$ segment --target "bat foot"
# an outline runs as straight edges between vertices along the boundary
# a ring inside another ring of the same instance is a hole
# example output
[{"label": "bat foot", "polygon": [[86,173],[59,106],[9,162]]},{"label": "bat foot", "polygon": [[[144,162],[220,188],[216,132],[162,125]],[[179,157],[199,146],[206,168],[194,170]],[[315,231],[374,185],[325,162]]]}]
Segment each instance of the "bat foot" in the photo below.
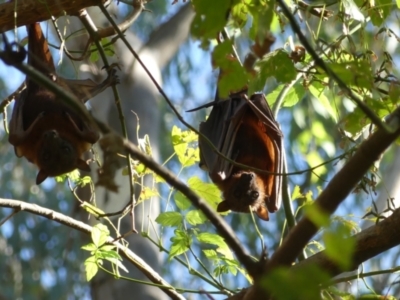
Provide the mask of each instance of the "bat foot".
[{"label": "bat foot", "polygon": [[9,43],[5,33],[3,33],[2,36],[4,44],[4,51],[0,51],[0,59],[4,61],[5,64],[10,65],[16,65],[22,63],[25,59],[27,55],[27,53],[23,46],[22,46],[17,43],[13,42],[14,43]]},{"label": "bat foot", "polygon": [[118,76],[116,75],[117,69],[120,70],[121,70],[120,64],[116,63],[113,63],[108,66],[109,67],[104,66],[102,69],[103,71],[103,69],[107,70],[108,74],[109,74],[106,80],[107,84],[112,85],[119,84],[120,82]]}]

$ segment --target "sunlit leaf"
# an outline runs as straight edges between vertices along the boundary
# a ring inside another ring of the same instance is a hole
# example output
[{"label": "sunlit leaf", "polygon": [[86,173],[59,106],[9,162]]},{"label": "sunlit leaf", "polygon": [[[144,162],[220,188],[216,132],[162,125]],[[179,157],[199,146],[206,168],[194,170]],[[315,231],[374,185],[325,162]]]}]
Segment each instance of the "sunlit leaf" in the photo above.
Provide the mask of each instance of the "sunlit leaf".
[{"label": "sunlit leaf", "polygon": [[221,193],[215,184],[205,183],[202,181],[197,177],[192,177],[188,180],[188,184],[190,188],[194,191],[202,198],[207,201],[209,205],[211,205],[215,210],[219,202],[221,202],[221,197],[220,195]]},{"label": "sunlit leaf", "polygon": [[203,213],[199,210],[191,210],[186,214],[185,218],[189,224],[190,223],[193,226],[202,224],[208,220]]},{"label": "sunlit leaf", "polygon": [[189,250],[189,248],[192,243],[192,239],[185,231],[179,230],[175,230],[174,232],[175,236],[171,238],[172,245],[169,254],[169,260],[170,260],[175,256],[182,254]]},{"label": "sunlit leaf", "polygon": [[[297,82],[286,91],[285,92],[282,105],[284,107],[291,107],[298,103],[305,95],[306,91],[302,84],[301,84]],[[281,94],[283,89],[287,89],[286,85],[281,84],[277,87],[270,93],[266,95],[268,102],[270,106],[274,105],[278,98]]]},{"label": "sunlit leaf", "polygon": [[94,244],[98,247],[102,246],[106,241],[110,234],[110,233],[107,227],[104,225],[100,223],[98,224],[97,224],[92,228],[91,237]]},{"label": "sunlit leaf", "polygon": [[214,0],[193,0],[191,3],[196,13],[196,14],[192,22],[191,29],[193,36],[203,39],[211,39],[216,37],[218,33],[222,30],[225,25],[227,21],[226,15],[232,3],[232,0],[219,0],[217,6]]},{"label": "sunlit leaf", "polygon": [[98,267],[96,263],[96,258],[93,256],[92,256],[87,259],[86,259],[84,263],[85,267],[86,280],[89,281],[96,275],[98,271]]},{"label": "sunlit leaf", "polygon": [[176,227],[182,224],[183,218],[183,216],[178,212],[171,211],[169,212],[164,212],[159,215],[155,220],[157,223],[163,226],[172,227]]},{"label": "sunlit leaf", "polygon": [[175,198],[175,203],[178,207],[180,210],[184,210],[188,209],[191,205],[191,203],[187,198],[187,197],[180,192],[178,191],[175,195],[174,200]]}]

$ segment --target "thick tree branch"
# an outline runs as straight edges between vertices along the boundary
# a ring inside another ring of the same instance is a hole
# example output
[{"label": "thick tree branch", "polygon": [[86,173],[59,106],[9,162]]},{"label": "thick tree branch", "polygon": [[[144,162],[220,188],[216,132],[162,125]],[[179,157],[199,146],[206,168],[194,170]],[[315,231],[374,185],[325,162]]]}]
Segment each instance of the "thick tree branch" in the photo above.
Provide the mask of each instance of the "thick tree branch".
[{"label": "thick tree branch", "polygon": [[[395,140],[400,134],[400,107],[391,116],[389,122],[385,125],[390,127],[392,134],[383,129],[379,129],[366,140],[360,146],[354,155],[334,177],[317,199],[313,205],[322,212],[330,216],[353,189],[373,164],[382,154]],[[306,215],[290,232],[279,249],[273,255],[266,265],[266,270],[271,270],[280,265],[284,265],[289,266],[301,252],[308,242],[317,232],[320,227],[314,224]]]},{"label": "thick tree branch", "polygon": [[[373,164],[382,154],[396,139],[400,134],[400,108],[397,108],[389,118],[386,124],[390,129],[391,133],[381,128],[374,133],[365,141],[360,146],[354,155],[338,173],[337,173],[312,206],[329,217],[353,189]],[[268,275],[271,271],[280,266],[290,266],[301,252],[311,238],[316,234],[320,227],[305,216],[289,233],[282,245],[272,256],[270,260],[264,265],[264,275]],[[265,296],[265,290],[260,287],[257,282],[249,289],[243,299],[248,300],[259,299],[260,294]],[[378,247],[366,252],[365,257],[370,255],[371,257],[389,248],[394,246],[395,241],[389,241],[386,246],[382,248]],[[359,246],[369,248],[365,243],[372,242],[367,239]],[[335,271],[333,266],[329,266],[328,270]],[[355,259],[355,267],[359,261]],[[397,230],[397,226],[390,230]],[[399,234],[394,231],[394,235]],[[356,251],[355,256],[359,255]]]},{"label": "thick tree branch", "polygon": [[[352,265],[350,270],[343,270],[333,261],[326,256],[324,250],[300,262],[292,267],[292,270],[298,271],[310,265],[316,265],[328,273],[333,277],[342,273],[343,272],[355,269],[362,263],[377,255],[382,253],[400,244],[400,236],[398,233],[398,229],[400,226],[400,209],[396,209],[392,215],[374,226],[372,226],[353,236],[350,238],[355,239],[355,248],[352,259]],[[250,287],[233,296],[228,298],[230,300],[249,300],[258,299],[256,295],[257,291],[256,287]],[[321,282],[317,282],[314,284],[318,284]]]},{"label": "thick tree branch", "polygon": [[[397,232],[400,227],[400,209],[396,209],[391,216],[380,222],[376,225],[368,228],[350,238],[355,239],[356,246],[353,254],[351,270],[357,268],[360,264],[377,255],[391,248],[400,244],[400,234]],[[293,269],[298,269],[311,264],[316,264],[324,270],[328,272],[333,276],[335,276],[343,272],[338,266],[325,255],[325,251],[322,251],[293,266]]]},{"label": "thick tree branch", "polygon": [[[130,154],[139,160],[147,167],[166,180],[166,182],[181,192],[192,202],[195,207],[199,208],[216,228],[219,233],[223,237],[234,252],[239,260],[253,277],[257,277],[260,270],[259,266],[247,253],[238,240],[235,234],[228,224],[202,199],[195,194],[190,188],[181,181],[170,171],[156,162],[153,158],[141,152],[134,144],[127,140],[116,134],[109,135],[113,138],[112,144],[116,147],[124,148]],[[94,119],[85,109],[76,104],[75,96],[70,93],[65,92],[61,87],[57,85],[48,78],[35,70],[30,66],[20,62],[9,61],[13,56],[13,52],[0,52],[0,59],[30,76],[32,80],[44,86],[58,96],[77,111],[80,115],[88,120],[97,124],[103,134],[114,132],[108,126],[99,121]]]},{"label": "thick tree branch", "polygon": [[241,264],[244,266],[251,276],[258,277],[260,270],[258,265],[247,253],[240,243],[231,227],[225,222],[223,218],[202,199],[185,184],[181,181],[171,172],[166,168],[159,164],[149,156],[139,150],[137,146],[127,140],[122,140],[119,136],[113,135],[113,144],[117,145],[122,143],[123,148],[134,157],[140,161],[147,167],[154,171],[158,175],[162,177],[166,182],[175,188],[187,197],[195,207],[199,209],[215,227],[220,235],[224,238],[226,242],[235,254]]},{"label": "thick tree branch", "polygon": [[[17,1],[13,1],[0,4],[0,33],[10,30],[15,26],[18,27],[50,19],[52,17],[58,17],[66,15],[64,14],[73,15],[75,14],[80,10],[88,7],[95,6],[108,2],[104,0],[77,0],[73,1],[67,0],[48,1],[26,0],[19,0]],[[15,12],[17,13],[15,18]]]},{"label": "thick tree branch", "polygon": [[[91,226],[55,211],[36,205],[17,200],[7,199],[0,199],[0,207],[6,207],[14,209],[16,211],[24,211],[38,215],[57,222],[86,234],[90,235],[92,230]],[[162,285],[161,289],[170,297],[174,299],[184,300],[185,298],[175,291],[174,287],[167,282],[144,261],[133,252],[125,246],[115,241],[110,236],[107,242],[114,245],[118,248],[120,254],[144,273],[150,281],[159,285]]]}]

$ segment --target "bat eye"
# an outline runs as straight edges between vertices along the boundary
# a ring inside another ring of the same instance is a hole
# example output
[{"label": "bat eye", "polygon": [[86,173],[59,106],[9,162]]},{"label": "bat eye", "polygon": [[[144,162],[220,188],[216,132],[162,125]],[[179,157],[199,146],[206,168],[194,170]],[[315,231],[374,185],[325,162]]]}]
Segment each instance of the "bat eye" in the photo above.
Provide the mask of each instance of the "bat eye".
[{"label": "bat eye", "polygon": [[259,196],[259,192],[255,191],[253,191],[252,190],[251,195],[252,200],[256,200]]}]

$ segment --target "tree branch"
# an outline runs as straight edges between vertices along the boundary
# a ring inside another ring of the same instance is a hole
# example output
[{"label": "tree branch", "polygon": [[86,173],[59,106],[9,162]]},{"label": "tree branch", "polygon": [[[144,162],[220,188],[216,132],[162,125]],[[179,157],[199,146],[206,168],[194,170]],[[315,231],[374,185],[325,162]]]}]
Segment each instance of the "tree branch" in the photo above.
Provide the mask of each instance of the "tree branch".
[{"label": "tree branch", "polygon": [[20,0],[16,1],[13,1],[0,4],[0,33],[5,32],[15,27],[18,27],[50,19],[52,17],[58,17],[66,15],[64,14],[72,15],[76,14],[81,9],[106,3],[106,0],[77,0],[73,1],[67,0],[48,1],[26,0]]},{"label": "tree branch", "polygon": [[[400,134],[400,108],[397,108],[385,126],[389,126],[393,133],[389,133],[384,129],[379,129],[374,133],[365,141],[361,145],[354,155],[334,177],[317,199],[313,205],[328,216],[332,214],[340,204],[354,188],[373,164],[382,154],[395,140]],[[266,265],[266,270],[271,270],[280,265],[284,265],[289,266],[296,258],[309,241],[317,232],[320,227],[313,223],[306,215],[290,232],[281,246],[273,255],[270,260]]]},{"label": "tree branch", "polygon": [[[5,199],[0,198],[0,207],[6,207],[11,208],[17,211],[24,211],[41,216],[79,231],[88,235],[90,235],[92,230],[91,226],[55,211],[36,205],[17,200]],[[144,261],[133,252],[125,246],[114,241],[110,236],[106,242],[116,246],[120,252],[121,255],[145,274],[150,281],[164,287],[160,287],[167,295],[173,299],[184,300],[185,298],[175,291],[174,287],[167,282]]]},{"label": "tree branch", "polygon": [[139,160],[147,167],[166,180],[172,186],[182,193],[191,201],[193,205],[201,210],[215,227],[236,255],[241,264],[244,266],[251,276],[257,277],[260,272],[259,266],[247,253],[238,240],[235,234],[228,224],[203,200],[166,168],[160,165],[151,157],[143,153],[131,142],[114,133],[108,126],[92,117],[84,107],[77,105],[75,96],[65,91],[59,86],[53,82],[48,78],[30,66],[20,62],[8,61],[13,56],[13,52],[4,51],[0,53],[0,58],[6,63],[15,67],[22,72],[27,74],[31,79],[47,88],[58,96],[81,115],[91,122],[95,122],[103,134],[113,133],[109,136],[113,138],[112,145],[116,147],[124,148],[127,152],[135,157]]},{"label": "tree branch", "polygon": [[[352,266],[350,270],[356,269],[360,264],[377,255],[391,248],[400,244],[400,236],[398,233],[398,228],[400,228],[400,209],[396,209],[392,215],[375,225],[370,227],[351,237],[351,238],[355,240],[356,245],[354,251],[352,261]],[[325,255],[325,251],[322,251],[293,266],[294,271],[307,265],[313,264],[317,265],[334,276],[338,275],[345,270],[341,269]]]}]

